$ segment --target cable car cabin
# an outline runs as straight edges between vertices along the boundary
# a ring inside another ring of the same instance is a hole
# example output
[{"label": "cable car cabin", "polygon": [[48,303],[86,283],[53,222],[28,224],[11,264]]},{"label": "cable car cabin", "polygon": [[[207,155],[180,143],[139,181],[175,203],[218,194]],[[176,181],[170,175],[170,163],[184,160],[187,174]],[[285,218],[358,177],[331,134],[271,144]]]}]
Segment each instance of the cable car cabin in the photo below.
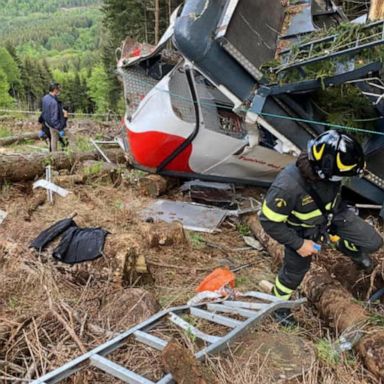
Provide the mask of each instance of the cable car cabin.
[{"label": "cable car cabin", "polygon": [[[287,21],[287,12],[280,0],[189,0],[172,15],[170,26],[156,48],[127,39],[122,48],[117,70],[123,82],[127,109],[125,120],[125,146],[133,164],[138,168],[166,175],[268,186],[280,170],[293,161],[306,146],[308,141],[330,127],[324,123],[324,116],[313,105],[314,96],[325,89],[349,84],[363,98],[375,106],[372,118],[381,117],[384,112],[381,95],[384,89],[379,76],[381,61],[369,60],[359,65],[354,58],[360,52],[375,49],[383,43],[381,31],[383,23],[377,22],[356,27],[366,38],[337,49],[331,44],[337,40],[337,25],[348,20],[341,9],[329,1],[302,2],[299,12]],[[365,178],[348,181],[348,188],[365,199],[378,204],[384,201],[384,162],[383,157],[384,137],[373,133],[364,139],[369,171]],[[325,64],[332,69],[320,79],[310,76],[314,67]],[[328,29],[333,32],[311,40],[311,34]],[[384,134],[384,127],[377,123],[372,129]],[[173,44],[174,50],[166,49],[170,40]],[[326,55],[321,47],[327,47]]]}]

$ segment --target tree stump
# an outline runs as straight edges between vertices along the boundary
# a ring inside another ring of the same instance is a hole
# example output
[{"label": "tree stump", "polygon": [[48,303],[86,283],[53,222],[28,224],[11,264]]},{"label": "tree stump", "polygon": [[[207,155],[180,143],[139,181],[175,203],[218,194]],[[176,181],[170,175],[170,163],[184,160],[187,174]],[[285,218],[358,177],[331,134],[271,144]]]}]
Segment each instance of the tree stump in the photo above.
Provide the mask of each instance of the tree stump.
[{"label": "tree stump", "polygon": [[169,179],[163,177],[155,174],[151,174],[143,177],[139,179],[138,183],[139,187],[139,191],[145,196],[155,198],[160,196],[166,192],[169,186]]},{"label": "tree stump", "polygon": [[151,248],[162,246],[169,246],[177,244],[181,244],[186,242],[186,238],[184,230],[182,224],[177,222],[168,223],[162,222],[157,223],[149,224],[144,226],[144,236],[147,240],[148,246]]},{"label": "tree stump", "polygon": [[172,339],[162,353],[162,363],[166,372],[171,373],[176,383],[181,384],[220,384],[213,376],[195,357],[193,353],[176,341]]}]

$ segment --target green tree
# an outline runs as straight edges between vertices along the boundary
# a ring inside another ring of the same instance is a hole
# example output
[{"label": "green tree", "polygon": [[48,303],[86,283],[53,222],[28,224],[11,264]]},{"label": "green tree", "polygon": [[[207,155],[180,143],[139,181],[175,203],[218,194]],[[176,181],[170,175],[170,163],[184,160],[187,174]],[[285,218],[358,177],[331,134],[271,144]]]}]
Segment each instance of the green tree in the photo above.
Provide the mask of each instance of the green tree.
[{"label": "green tree", "polygon": [[0,107],[2,108],[6,108],[11,106],[13,102],[13,100],[8,91],[10,86],[7,80],[7,76],[5,72],[4,72],[2,68],[0,68]]},{"label": "green tree", "polygon": [[108,95],[109,93],[109,84],[108,77],[102,65],[98,65],[93,69],[91,77],[88,80],[88,85],[90,98],[95,104],[97,113],[106,113],[109,109]]},{"label": "green tree", "polygon": [[16,96],[16,91],[20,86],[21,79],[20,76],[20,71],[18,66],[14,59],[6,48],[0,46],[0,67],[5,74],[9,85],[9,89],[8,90],[12,96]]}]

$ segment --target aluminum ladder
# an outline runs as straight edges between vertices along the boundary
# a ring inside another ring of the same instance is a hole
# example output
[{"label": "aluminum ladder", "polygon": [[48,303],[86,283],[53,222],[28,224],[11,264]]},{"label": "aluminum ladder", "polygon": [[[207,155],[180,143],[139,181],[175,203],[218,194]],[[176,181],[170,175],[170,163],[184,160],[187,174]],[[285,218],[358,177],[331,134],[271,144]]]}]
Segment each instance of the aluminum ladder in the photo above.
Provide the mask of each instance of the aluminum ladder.
[{"label": "aluminum ladder", "polygon": [[[90,366],[96,367],[105,373],[126,383],[135,384],[154,384],[154,382],[110,360],[106,356],[124,345],[131,336],[135,340],[159,351],[163,350],[167,346],[167,341],[149,333],[159,321],[167,320],[174,324],[183,331],[194,336],[195,340],[199,339],[204,341],[204,348],[195,353],[195,357],[199,360],[203,360],[208,354],[212,354],[226,348],[232,342],[245,331],[249,329],[266,316],[278,309],[295,307],[306,302],[306,298],[294,301],[283,301],[275,297],[264,293],[251,291],[241,294],[241,301],[230,300],[208,303],[195,306],[184,306],[163,310],[141,323],[81,356],[69,362],[57,369],[32,382],[32,384],[48,384],[57,383],[80,370]],[[222,336],[217,336],[205,333],[182,318],[182,314],[194,319],[203,319],[215,324],[227,327],[229,332]],[[167,374],[160,380],[156,384],[165,384],[174,382],[171,374]],[[245,320],[235,319],[227,315],[237,315]]]},{"label": "aluminum ladder", "polygon": [[348,55],[369,48],[379,45],[384,44],[384,21],[380,20],[363,26],[360,31],[364,31],[366,33],[360,39],[359,35],[355,40],[348,42],[341,47],[334,47],[333,45],[338,36],[337,34],[296,45],[288,49],[282,50],[279,54],[283,63],[271,69],[277,73],[293,68],[300,67],[317,62],[334,58],[339,56]]}]

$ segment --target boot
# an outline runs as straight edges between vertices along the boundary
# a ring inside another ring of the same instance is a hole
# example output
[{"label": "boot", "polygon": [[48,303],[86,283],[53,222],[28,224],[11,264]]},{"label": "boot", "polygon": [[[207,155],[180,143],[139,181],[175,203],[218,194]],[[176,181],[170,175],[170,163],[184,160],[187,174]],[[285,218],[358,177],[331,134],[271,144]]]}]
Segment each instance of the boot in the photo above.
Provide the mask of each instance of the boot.
[{"label": "boot", "polygon": [[368,272],[372,270],[373,268],[373,262],[371,258],[366,254],[365,253],[361,253],[361,254],[357,256],[351,257],[352,261],[361,269]]},{"label": "boot", "polygon": [[275,311],[273,315],[278,324],[285,327],[292,327],[297,325],[297,322],[294,317],[290,309],[286,308],[282,308]]}]

